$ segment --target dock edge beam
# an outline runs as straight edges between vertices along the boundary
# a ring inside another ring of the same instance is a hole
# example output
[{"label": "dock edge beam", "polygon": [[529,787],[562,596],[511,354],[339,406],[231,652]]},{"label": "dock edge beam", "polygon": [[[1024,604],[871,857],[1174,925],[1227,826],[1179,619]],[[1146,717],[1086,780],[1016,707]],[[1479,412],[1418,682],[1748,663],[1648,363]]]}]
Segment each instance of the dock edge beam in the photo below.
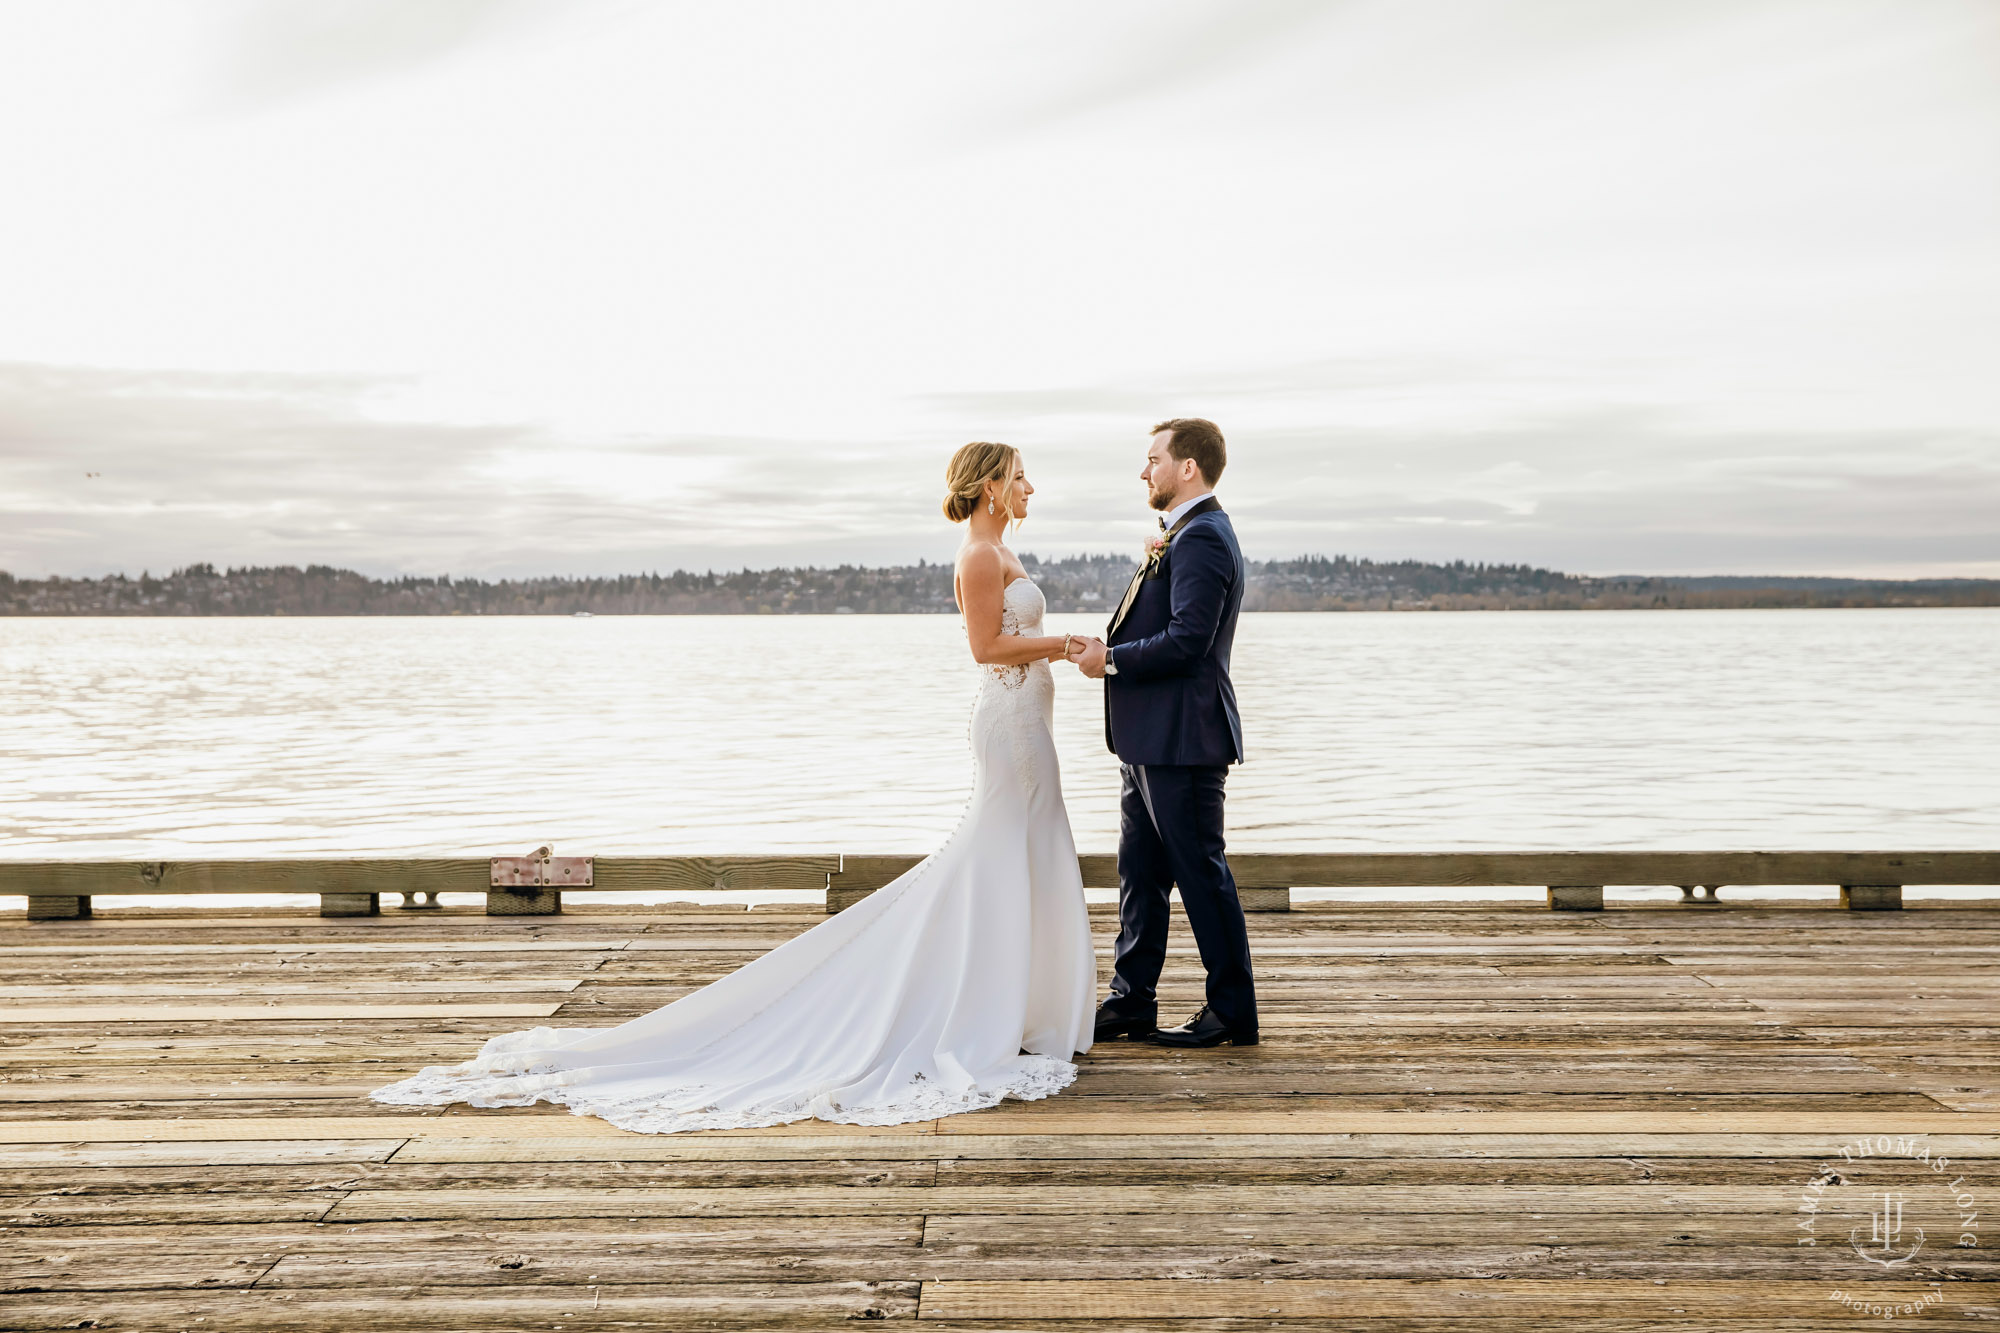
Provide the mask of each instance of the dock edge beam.
[{"label": "dock edge beam", "polygon": [[485,914],[489,916],[533,916],[556,915],[561,913],[561,890],[553,887],[509,887],[489,887],[485,900]]},{"label": "dock edge beam", "polygon": [[1552,910],[1603,910],[1603,885],[1563,885],[1559,886],[1547,886],[1547,906]]},{"label": "dock edge beam", "polygon": [[1840,888],[1840,905],[1849,910],[1899,910],[1903,908],[1902,885],[1854,885],[1842,884]]},{"label": "dock edge beam", "polygon": [[[1289,912],[1291,908],[1291,889],[1286,887],[1269,887],[1247,888],[1239,887],[1237,891],[1240,905],[1244,912]],[[873,888],[829,886],[825,893],[824,910],[829,914],[834,914],[853,906],[877,891]]]},{"label": "dock edge beam", "polygon": [[91,897],[87,895],[29,895],[26,916],[28,920],[60,920],[86,918],[92,917]]}]

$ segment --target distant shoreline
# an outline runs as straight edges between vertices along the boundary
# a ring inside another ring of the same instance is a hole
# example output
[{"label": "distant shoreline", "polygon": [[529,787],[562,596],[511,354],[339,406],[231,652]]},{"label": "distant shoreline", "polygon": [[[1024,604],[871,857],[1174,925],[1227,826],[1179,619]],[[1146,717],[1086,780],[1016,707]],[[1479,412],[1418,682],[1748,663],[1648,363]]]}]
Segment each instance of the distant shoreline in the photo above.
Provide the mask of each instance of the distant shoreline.
[{"label": "distant shoreline", "polygon": [[[804,568],[489,581],[448,576],[377,579],[330,566],[217,569],[202,563],[155,576],[25,580],[0,571],[0,617],[130,616],[797,615],[954,613],[950,566],[920,562],[916,566]],[[1850,608],[2000,606],[2000,579],[1875,580],[1782,576],[1586,577],[1522,565],[1374,561],[1344,557],[1310,557],[1250,563],[1244,610],[1295,612]],[[1052,612],[1110,612],[1135,568],[1127,558],[1101,555],[1048,560],[1025,554],[1022,561],[1044,591]]]}]

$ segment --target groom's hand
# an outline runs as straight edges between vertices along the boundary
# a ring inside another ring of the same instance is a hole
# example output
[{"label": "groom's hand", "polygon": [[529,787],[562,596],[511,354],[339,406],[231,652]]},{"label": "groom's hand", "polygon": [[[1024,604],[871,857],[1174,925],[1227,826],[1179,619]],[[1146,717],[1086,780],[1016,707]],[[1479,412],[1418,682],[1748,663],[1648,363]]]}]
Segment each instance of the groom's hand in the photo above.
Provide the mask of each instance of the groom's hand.
[{"label": "groom's hand", "polygon": [[1107,648],[1101,639],[1088,638],[1073,646],[1069,659],[1076,663],[1085,676],[1102,679]]}]

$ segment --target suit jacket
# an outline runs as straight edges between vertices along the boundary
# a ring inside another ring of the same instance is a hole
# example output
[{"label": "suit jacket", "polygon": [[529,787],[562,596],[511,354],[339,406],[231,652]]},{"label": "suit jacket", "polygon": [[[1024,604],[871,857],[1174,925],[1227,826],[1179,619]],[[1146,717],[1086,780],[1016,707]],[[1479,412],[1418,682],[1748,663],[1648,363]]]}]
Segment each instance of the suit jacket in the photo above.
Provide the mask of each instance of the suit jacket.
[{"label": "suit jacket", "polygon": [[1223,766],[1244,760],[1240,719],[1229,671],[1231,647],[1246,581],[1245,565],[1230,520],[1212,496],[1194,507],[1169,534],[1166,552],[1155,566],[1138,572],[1107,632],[1106,643],[1115,649],[1116,674],[1105,677],[1107,746],[1126,764]]}]

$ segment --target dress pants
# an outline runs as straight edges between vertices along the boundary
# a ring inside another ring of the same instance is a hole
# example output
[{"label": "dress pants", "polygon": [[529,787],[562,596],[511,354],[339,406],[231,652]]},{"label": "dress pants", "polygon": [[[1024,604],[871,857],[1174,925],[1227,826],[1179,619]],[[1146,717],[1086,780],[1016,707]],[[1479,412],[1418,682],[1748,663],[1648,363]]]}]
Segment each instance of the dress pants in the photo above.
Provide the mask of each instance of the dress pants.
[{"label": "dress pants", "polygon": [[1225,766],[1121,765],[1121,831],[1118,851],[1120,928],[1107,1010],[1121,1017],[1158,1021],[1156,987],[1165,960],[1169,930],[1171,890],[1177,885],[1207,975],[1206,998],[1211,1012],[1233,1031],[1256,1034],[1258,1023],[1247,928],[1233,876],[1225,858],[1223,815]]}]

